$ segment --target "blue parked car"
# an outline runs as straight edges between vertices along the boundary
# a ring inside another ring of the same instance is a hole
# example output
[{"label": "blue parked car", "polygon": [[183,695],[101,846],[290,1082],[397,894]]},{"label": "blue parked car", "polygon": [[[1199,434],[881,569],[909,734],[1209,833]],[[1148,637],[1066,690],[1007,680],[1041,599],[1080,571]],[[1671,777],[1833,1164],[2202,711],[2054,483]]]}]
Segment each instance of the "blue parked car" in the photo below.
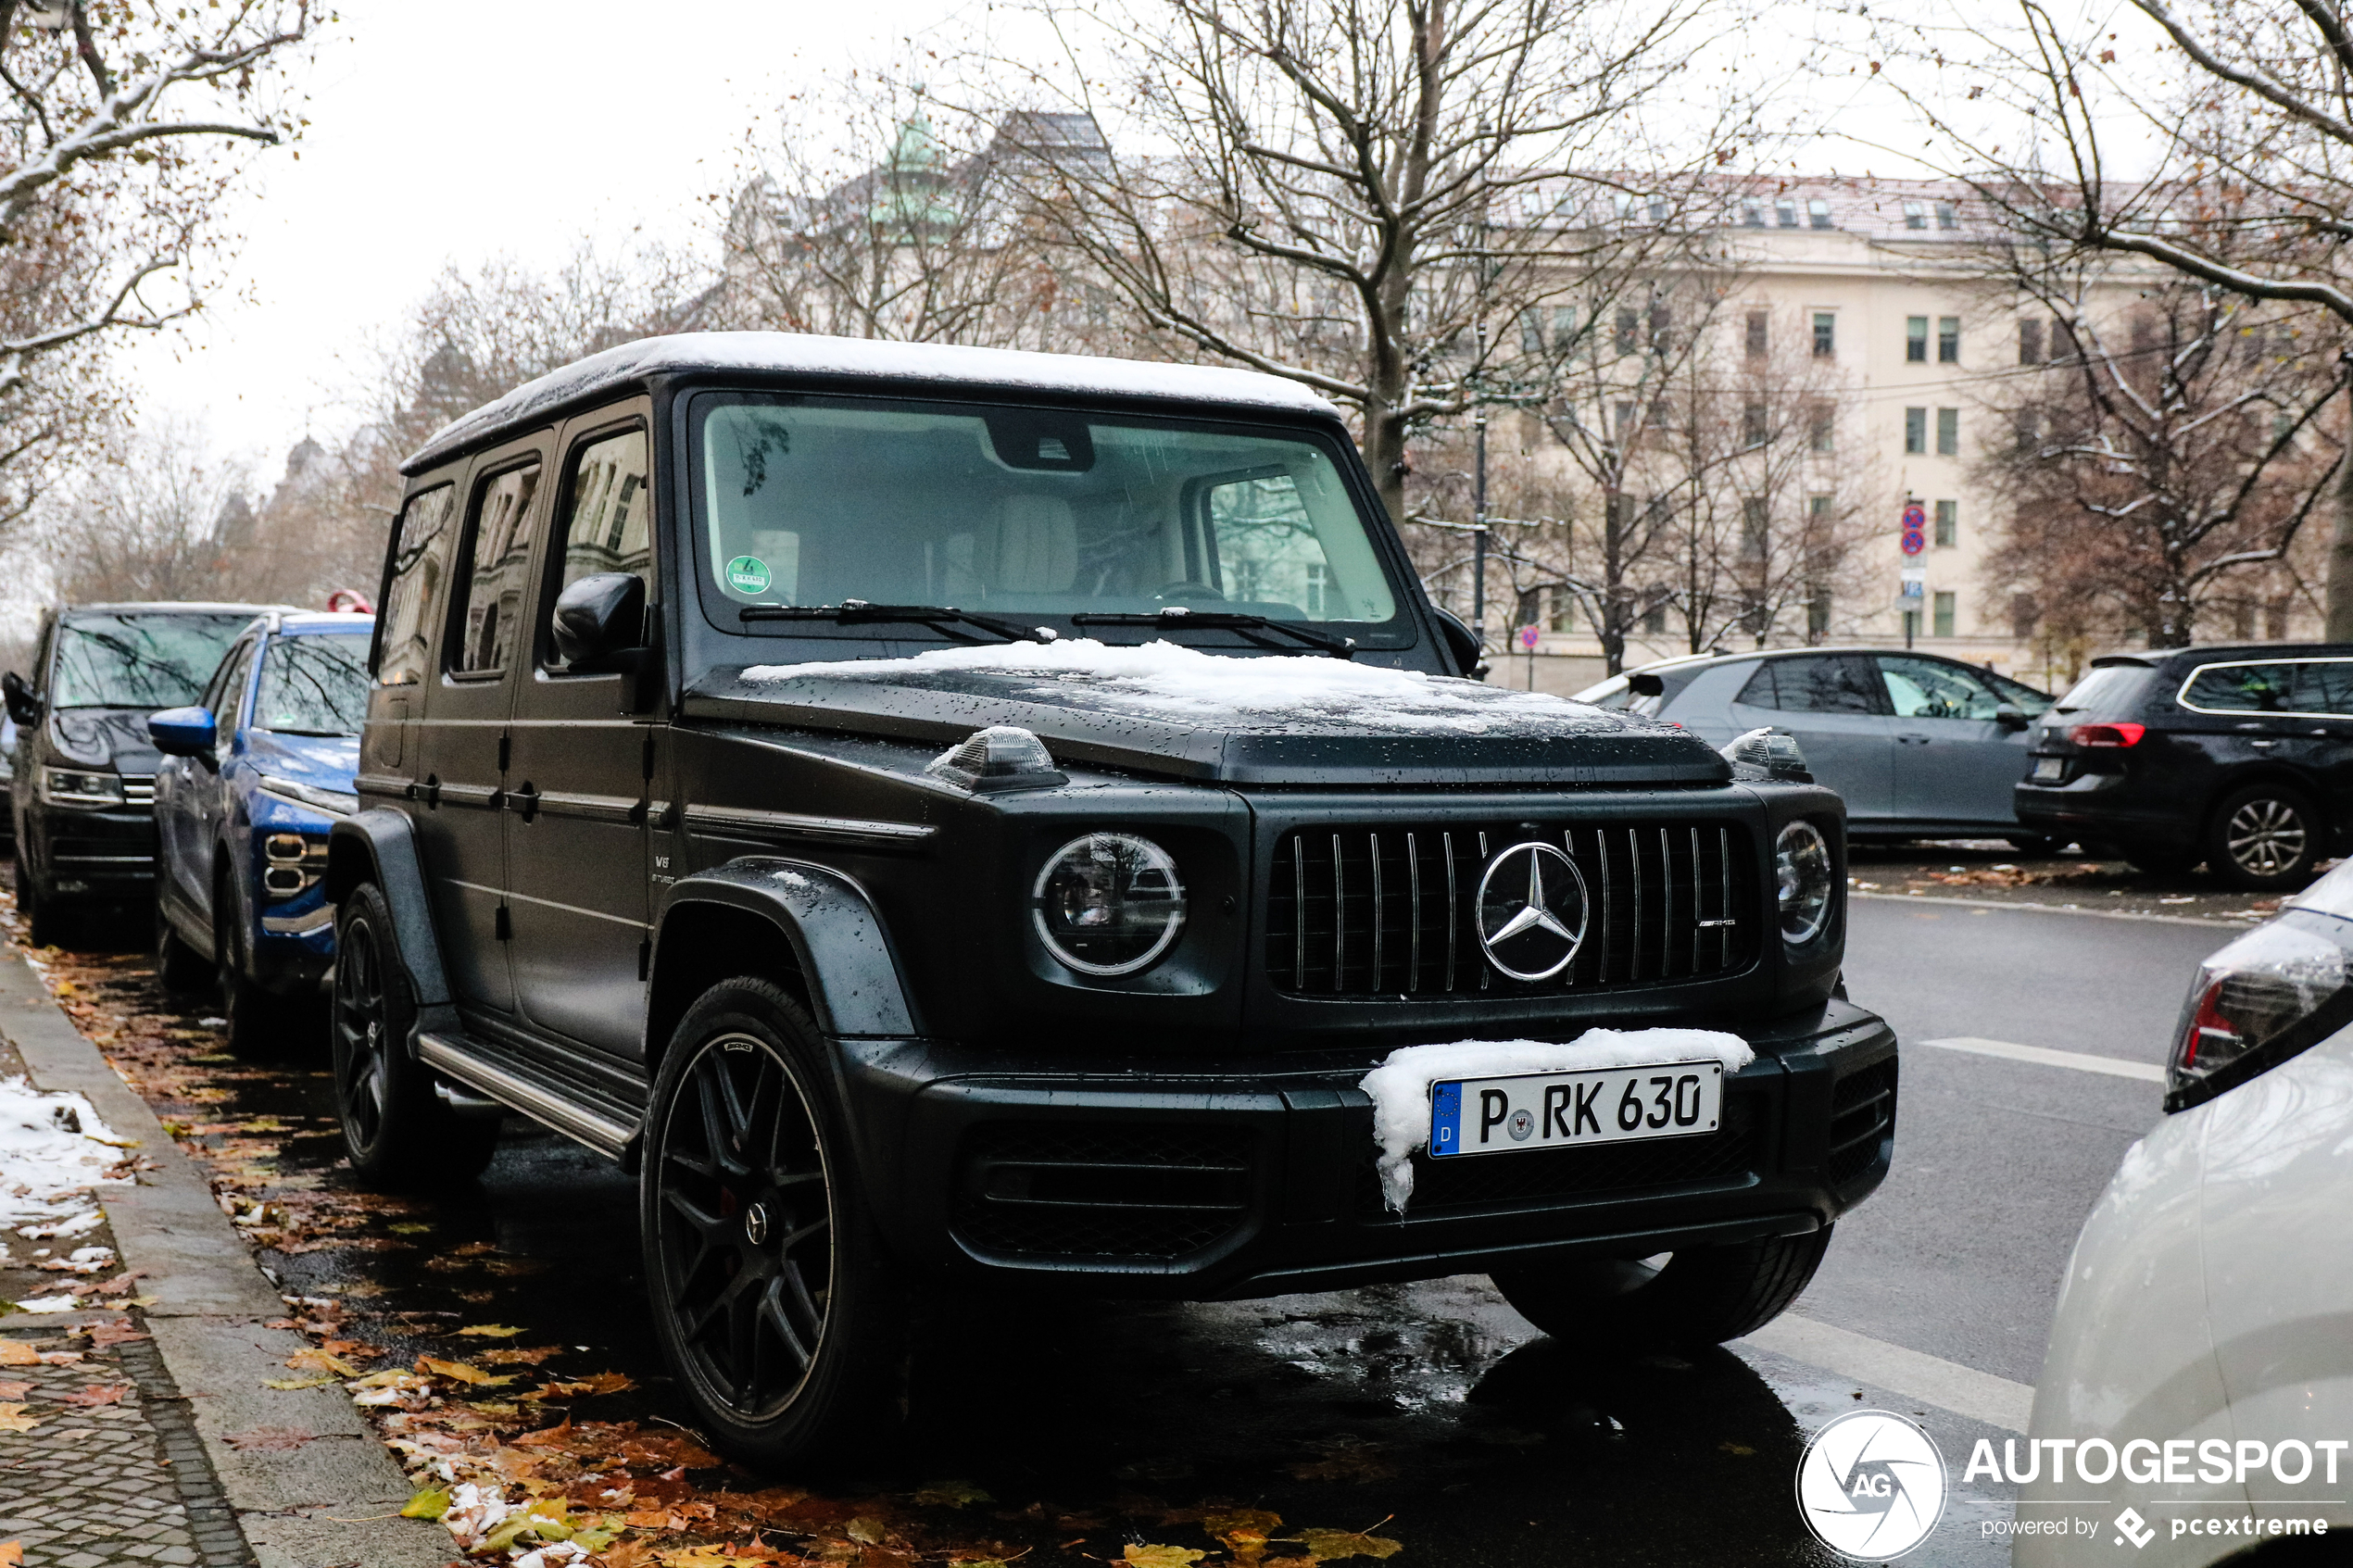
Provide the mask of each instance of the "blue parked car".
[{"label": "blue parked car", "polygon": [[218,982],[234,1051],[261,1055],[283,1040],[297,1021],[288,1015],[322,996],[333,965],[333,911],[321,885],[332,824],[358,808],[353,781],[369,691],[368,659],[374,621],[367,615],[278,611],[258,617],[230,647],[197,706],[160,711],[148,718],[149,733],[165,758],[156,779],[157,971],[167,988],[185,992]]}]

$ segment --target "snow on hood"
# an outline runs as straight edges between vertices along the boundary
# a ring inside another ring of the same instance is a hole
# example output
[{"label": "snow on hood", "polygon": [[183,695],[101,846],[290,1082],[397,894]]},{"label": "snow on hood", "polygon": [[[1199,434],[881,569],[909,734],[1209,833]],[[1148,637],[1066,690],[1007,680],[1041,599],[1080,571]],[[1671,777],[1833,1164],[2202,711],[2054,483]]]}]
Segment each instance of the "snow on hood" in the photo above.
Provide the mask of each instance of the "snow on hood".
[{"label": "snow on hood", "polygon": [[1403,1214],[1415,1185],[1410,1155],[1427,1146],[1431,1125],[1430,1086],[1441,1081],[1494,1077],[1526,1073],[1616,1068],[1711,1060],[1721,1060],[1727,1073],[1736,1072],[1755,1059],[1753,1049],[1736,1035],[1718,1031],[1664,1028],[1627,1031],[1594,1028],[1571,1043],[1469,1041],[1403,1047],[1391,1053],[1359,1083],[1374,1101],[1376,1139],[1381,1151],[1378,1164],[1385,1200],[1392,1210]]},{"label": "snow on hood", "polygon": [[1139,646],[1113,646],[1090,639],[1065,639],[1045,644],[1010,644],[941,649],[900,659],[755,666],[742,671],[747,684],[780,683],[804,677],[896,684],[935,673],[985,672],[1031,680],[1038,684],[1017,695],[1051,700],[1074,691],[1084,692],[1097,708],[1117,709],[1152,719],[1222,723],[1240,719],[1287,726],[1320,723],[1353,734],[1481,734],[1501,731],[1554,733],[1615,726],[1615,716],[1552,696],[1315,656],[1220,657],[1161,639]]},{"label": "snow on hood", "polygon": [[131,1177],[113,1173],[125,1159],[126,1143],[110,1132],[81,1094],[43,1092],[20,1077],[0,1081],[0,1226],[51,1227],[51,1236],[74,1235],[88,1227],[72,1223],[88,1218],[94,1227],[97,1203],[90,1189],[98,1185],[129,1185]]}]

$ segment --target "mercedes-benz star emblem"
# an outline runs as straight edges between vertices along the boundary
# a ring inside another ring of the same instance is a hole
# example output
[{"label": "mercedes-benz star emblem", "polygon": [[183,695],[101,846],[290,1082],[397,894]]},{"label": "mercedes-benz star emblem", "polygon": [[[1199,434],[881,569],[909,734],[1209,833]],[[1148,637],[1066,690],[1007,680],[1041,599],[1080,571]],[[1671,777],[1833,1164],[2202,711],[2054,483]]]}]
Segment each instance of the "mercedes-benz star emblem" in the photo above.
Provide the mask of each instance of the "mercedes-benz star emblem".
[{"label": "mercedes-benz star emblem", "polygon": [[1574,960],[1584,939],[1587,918],[1584,881],[1574,862],[1560,847],[1531,840],[1508,847],[1490,860],[1478,886],[1476,912],[1480,943],[1490,961],[1506,977],[1525,982],[1543,981],[1560,973]]}]

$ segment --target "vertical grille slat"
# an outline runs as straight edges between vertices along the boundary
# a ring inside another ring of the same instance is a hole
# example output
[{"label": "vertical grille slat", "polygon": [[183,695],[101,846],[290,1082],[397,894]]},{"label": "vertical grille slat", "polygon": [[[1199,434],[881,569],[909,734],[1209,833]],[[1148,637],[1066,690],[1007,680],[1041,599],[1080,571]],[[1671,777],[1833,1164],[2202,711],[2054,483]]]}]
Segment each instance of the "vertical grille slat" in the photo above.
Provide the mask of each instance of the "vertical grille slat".
[{"label": "vertical grille slat", "polygon": [[[1653,986],[1705,980],[1746,969],[1771,926],[1745,826],[1687,821],[1553,827],[1490,822],[1296,828],[1278,838],[1269,862],[1264,960],[1277,991],[1327,997],[1470,997],[1483,993]],[[1585,889],[1585,938],[1574,960],[1542,983],[1513,981],[1488,962],[1478,937],[1476,889],[1491,857],[1529,838],[1558,846],[1578,870]]]}]

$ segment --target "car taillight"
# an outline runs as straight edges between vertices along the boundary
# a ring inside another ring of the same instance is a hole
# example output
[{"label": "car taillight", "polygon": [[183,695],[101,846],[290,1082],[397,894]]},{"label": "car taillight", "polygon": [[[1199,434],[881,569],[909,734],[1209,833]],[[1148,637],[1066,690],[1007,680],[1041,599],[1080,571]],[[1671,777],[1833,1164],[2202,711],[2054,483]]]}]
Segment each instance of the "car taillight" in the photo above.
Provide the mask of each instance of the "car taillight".
[{"label": "car taillight", "polygon": [[2353,1022],[2353,921],[2293,909],[2273,922],[2237,938],[2205,960],[2184,1007],[2169,1065],[2166,1108],[2171,1112],[2201,1103],[2300,1053]]},{"label": "car taillight", "polygon": [[2100,722],[2075,725],[2068,733],[2069,739],[2077,746],[2086,747],[2129,747],[2136,745],[2145,734],[2145,725],[2136,722]]}]

